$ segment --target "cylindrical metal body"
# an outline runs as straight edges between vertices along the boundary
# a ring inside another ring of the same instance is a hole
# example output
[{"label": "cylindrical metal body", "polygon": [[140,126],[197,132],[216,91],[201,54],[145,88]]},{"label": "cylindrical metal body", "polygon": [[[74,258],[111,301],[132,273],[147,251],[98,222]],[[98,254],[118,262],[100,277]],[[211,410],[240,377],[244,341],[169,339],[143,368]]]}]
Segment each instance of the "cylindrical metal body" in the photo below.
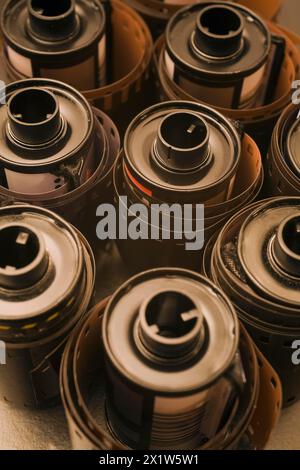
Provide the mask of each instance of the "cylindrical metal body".
[{"label": "cylindrical metal body", "polygon": [[244,386],[244,373],[237,350],[239,338],[237,319],[229,303],[212,285],[198,275],[174,269],[148,272],[133,278],[114,295],[104,315],[103,332],[107,380],[107,393],[106,404],[109,424],[115,436],[126,445],[132,448],[164,448],[174,449],[199,447],[215,437],[221,431],[223,420],[233,415]]},{"label": "cylindrical metal body", "polygon": [[252,107],[262,99],[258,96],[263,90],[262,83],[265,78],[267,61],[271,51],[271,39],[269,31],[263,22],[253,13],[244,7],[224,2],[217,3],[211,2],[202,2],[181,10],[169,21],[166,32],[166,48],[164,54],[165,70],[170,80],[196,99],[223,108],[244,108]]},{"label": "cylindrical metal body", "polygon": [[117,129],[108,117],[100,111],[93,110],[83,96],[73,88],[60,82],[43,79],[32,79],[11,84],[3,90],[0,111],[0,124],[3,137],[0,146],[0,196],[2,203],[17,200],[41,205],[57,212],[77,227],[94,243],[95,235],[95,214],[97,206],[104,200],[108,202],[112,199],[111,184],[111,172],[119,151],[120,143]]},{"label": "cylindrical metal body", "polygon": [[0,235],[1,245],[0,268],[0,338],[6,346],[6,364],[0,367],[0,382],[1,398],[16,406],[42,407],[53,404],[59,397],[58,375],[61,355],[68,336],[90,305],[93,293],[95,272],[94,259],[90,248],[85,239],[66,222],[52,212],[33,206],[23,204],[4,207],[0,209]]},{"label": "cylindrical metal body", "polygon": [[[106,67],[102,66],[100,72],[106,72],[106,81],[96,84],[91,83],[95,77],[95,72],[89,72],[89,66],[94,68],[95,60],[91,60],[79,68],[79,72],[73,73],[71,68],[71,83],[81,90],[86,98],[95,106],[103,112],[109,115],[118,126],[119,131],[123,133],[132,118],[146,107],[154,103],[155,91],[154,83],[150,75],[150,67],[153,49],[153,41],[149,30],[139,14],[119,0],[105,0],[103,3],[106,15],[105,35],[99,45],[105,43]],[[13,67],[4,51],[0,60],[0,78],[5,84],[28,78],[28,74],[20,72]],[[68,69],[47,70],[42,76],[59,79],[68,83]],[[81,0],[76,3],[75,10],[82,14],[84,8],[94,11],[95,5],[98,6],[99,1]],[[13,7],[7,11],[7,21],[12,21],[11,14],[12,9],[24,4],[23,0],[16,3],[12,1],[8,4]],[[92,21],[93,25],[103,9],[100,5],[100,10],[96,9],[96,14]],[[93,32],[88,27],[88,33]]]},{"label": "cylindrical metal body", "polygon": [[[140,214],[148,233],[148,239],[135,239],[118,237],[118,246],[125,263],[135,270],[168,265],[199,269],[202,251],[187,250],[185,245],[189,235],[188,231],[207,238],[218,229],[225,219],[238,208],[253,200],[259,192],[262,184],[263,174],[259,150],[247,135],[241,138],[232,124],[211,108],[191,102],[171,102],[151,107],[139,115],[128,128],[125,138],[123,151],[114,171],[115,202],[129,223],[132,212],[129,208],[134,204],[143,204],[148,212],[148,217]],[[181,211],[182,219],[186,218],[185,232],[181,238],[178,234],[183,225],[178,213],[173,213],[173,203]],[[170,228],[171,236],[167,238],[166,228],[163,217],[170,217]],[[197,213],[200,204],[204,204],[205,218]],[[159,237],[151,236],[158,226]],[[124,203],[124,197],[127,197],[127,208]],[[187,206],[192,211],[187,214]]]},{"label": "cylindrical metal body", "polygon": [[270,361],[282,379],[285,406],[292,404],[300,398],[300,369],[293,361],[293,342],[300,339],[299,318],[299,236],[300,198],[276,198],[254,204],[235,215],[225,226],[214,244],[207,248],[205,256],[205,270],[233,301],[240,319],[245,325],[258,347]]},{"label": "cylindrical metal body", "polygon": [[[141,336],[152,352],[151,360],[156,346],[160,350],[164,342],[163,351],[169,358],[149,375],[141,377],[142,381],[136,388],[131,379],[137,378],[141,369],[131,368],[130,357],[123,353],[123,361],[127,358],[125,367],[121,369],[110,365],[110,359],[105,361],[107,370],[104,375],[103,348],[110,348],[105,353],[105,357],[116,351],[110,340],[116,337],[117,330],[107,336],[107,332],[117,308],[123,303],[129,312],[133,305],[126,302],[133,293],[139,291],[143,294],[144,288],[155,282],[160,293],[166,283],[174,285],[179,280],[183,285],[203,290],[203,297],[197,297],[196,304],[212,300],[211,305],[219,306],[223,312],[219,327],[223,326],[232,321],[231,309],[222,294],[200,276],[194,273],[181,270],[163,269],[149,272],[132,279],[118,291],[107,306],[108,300],[103,301],[90,312],[73,334],[65,350],[61,371],[61,386],[62,396],[68,422],[73,449],[90,449],[94,450],[129,449],[120,440],[120,423],[112,419],[111,407],[113,396],[123,414],[118,414],[119,419],[127,426],[134,417],[147,421],[144,426],[149,432],[152,407],[150,396],[157,395],[162,385],[162,380],[170,379],[167,393],[160,402],[164,419],[155,422],[153,426],[153,438],[164,426],[167,416],[175,411],[171,404],[171,399],[175,400],[177,410],[183,405],[192,407],[192,400],[187,398],[191,391],[187,389],[188,382],[173,381],[177,373],[182,375],[188,364],[183,360],[180,371],[176,370],[176,362],[187,346],[191,349],[194,328],[198,329],[201,323],[193,323],[193,314],[183,315],[184,323],[190,331],[187,335],[172,339],[167,333],[174,332],[173,326],[181,331],[182,322],[176,323],[177,313],[176,307],[185,307],[190,305],[174,301],[160,305],[164,309],[172,306],[159,327],[165,332],[158,341],[148,342],[153,332],[156,337],[154,328],[143,330],[147,334]],[[223,422],[222,429],[214,437],[206,442],[199,429],[208,431],[210,422],[216,425],[225,405],[226,398],[217,393],[214,399],[214,411],[206,417],[200,413],[197,420],[199,426],[193,428],[192,420],[186,421],[184,413],[180,418],[181,425],[176,426],[176,435],[171,443],[174,447],[182,435],[184,422],[194,434],[193,441],[201,442],[199,449],[228,449],[245,448],[260,449],[265,446],[271,431],[277,420],[281,403],[281,386],[275,372],[261,354],[255,350],[249,337],[241,325],[238,353],[240,358],[231,372],[243,370],[242,383],[238,374],[232,384],[236,394],[238,382],[245,385],[240,388],[241,395],[234,413],[228,415]],[[141,319],[149,317],[149,309],[145,308],[148,299],[155,297],[157,289],[136,301],[141,305]],[[232,344],[234,351],[237,329],[229,335],[233,343],[225,335],[219,346]],[[194,395],[195,400],[208,403],[212,395],[203,393]],[[165,448],[169,445],[170,431],[165,431],[159,446]],[[155,388],[146,390],[149,380],[153,380],[158,374],[162,377]],[[220,390],[219,386],[225,383],[222,379],[216,381],[209,387],[209,391]],[[225,357],[218,357],[219,361],[215,361],[213,369],[221,371]],[[208,374],[193,376],[193,380],[198,380],[203,383],[211,376],[207,370]],[[185,398],[170,396],[179,389],[185,389]],[[142,434],[149,438],[151,432],[145,433],[138,426],[138,434],[134,434],[134,438]],[[134,338],[134,320],[126,332]],[[187,448],[191,443],[190,439],[181,442],[181,449]],[[201,311],[201,318],[209,317],[210,309]],[[154,299],[155,307],[152,313],[156,316],[160,312]],[[205,347],[205,335],[200,336],[200,344]],[[123,417],[128,414],[128,406],[133,410],[128,420]],[[111,393],[119,387],[123,390],[116,396]],[[128,403],[134,393],[136,406]],[[203,368],[209,358],[203,353]],[[180,293],[183,297],[191,295],[189,290]],[[143,417],[137,412],[143,408],[145,412]],[[135,314],[136,321],[140,315],[138,309]],[[178,423],[176,411],[172,418]],[[209,331],[210,321],[205,330],[206,335]],[[106,310],[106,319],[103,324],[103,314]],[[151,371],[151,362],[146,361],[148,367]],[[121,315],[122,321],[126,321],[126,315]],[[106,338],[103,345],[102,331]],[[174,345],[175,354],[170,354]],[[139,360],[143,362],[143,356],[139,356]],[[222,405],[217,410],[217,403]],[[175,429],[171,424],[168,429]],[[117,382],[116,376],[122,380]],[[106,407],[109,411],[107,419]],[[130,395],[124,392],[130,390]],[[170,329],[169,319],[172,324]]]},{"label": "cylindrical metal body", "polygon": [[12,1],[8,0],[3,9],[1,19],[1,28],[3,33],[5,53],[10,66],[18,73],[27,78],[37,77],[50,78],[63,81],[81,90],[86,90],[105,85],[106,81],[106,23],[105,12],[100,0],[62,0],[58,2],[50,2],[46,0],[26,0]]},{"label": "cylindrical metal body", "polygon": [[[255,14],[244,7],[227,3],[201,2],[196,5],[180,10],[169,22],[165,37],[161,37],[157,42],[156,49],[157,92],[161,100],[180,99],[191,100],[211,104],[228,117],[241,122],[245,131],[255,139],[264,154],[266,154],[275,124],[281,112],[289,103],[293,81],[299,77],[300,54],[296,47],[278,25],[263,21]],[[226,9],[229,29],[223,34],[223,13],[218,16],[222,19],[218,24],[213,11],[218,15],[219,8]],[[206,22],[211,22],[211,32],[206,34]],[[217,47],[218,40],[222,45],[225,38],[224,46]],[[219,31],[215,30],[217,23],[220,27]],[[221,51],[224,57],[220,57]]]}]

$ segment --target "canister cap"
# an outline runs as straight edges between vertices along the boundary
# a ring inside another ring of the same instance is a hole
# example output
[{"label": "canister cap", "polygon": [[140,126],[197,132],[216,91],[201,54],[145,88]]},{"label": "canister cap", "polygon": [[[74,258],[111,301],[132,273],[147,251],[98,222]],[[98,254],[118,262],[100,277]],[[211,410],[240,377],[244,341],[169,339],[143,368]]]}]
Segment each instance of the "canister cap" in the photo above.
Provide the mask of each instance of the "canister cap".
[{"label": "canister cap", "polygon": [[78,286],[82,279],[84,264],[82,243],[78,235],[72,227],[57,215],[45,209],[25,204],[0,207],[0,319],[1,323],[22,322],[39,320],[46,315],[50,316],[55,314],[53,320],[60,319],[59,315],[68,302],[71,307],[71,299],[75,300]]},{"label": "canister cap", "polygon": [[166,32],[166,50],[169,57],[179,70],[184,71],[192,75],[195,79],[200,75],[208,79],[212,77],[217,80],[229,81],[233,79],[237,80],[257,71],[267,60],[271,46],[271,35],[263,21],[250,10],[241,5],[229,2],[213,2],[203,1],[181,9],[169,21]]},{"label": "canister cap", "polygon": [[50,171],[62,162],[66,163],[75,158],[79,152],[81,156],[90,145],[94,132],[94,117],[91,107],[85,98],[74,88],[64,83],[54,80],[37,78],[11,83],[3,91],[3,99],[0,105],[0,132],[5,137],[0,140],[0,161],[4,168],[27,173],[36,173]]},{"label": "canister cap", "polygon": [[145,188],[153,192],[153,196],[160,200],[179,200],[181,196],[187,198],[201,191],[207,196],[233,176],[239,162],[241,154],[241,140],[236,129],[230,121],[212,108],[196,103],[184,101],[172,101],[152,106],[141,113],[132,121],[127,130],[124,141],[124,159],[128,172]]},{"label": "canister cap", "polygon": [[103,337],[106,355],[117,370],[135,384],[165,394],[183,395],[188,392],[195,392],[207,387],[220,378],[231,366],[237,351],[239,336],[238,320],[232,305],[222,292],[207,279],[193,272],[180,269],[157,269],[139,274],[125,283],[113,296],[106,309],[103,321]]},{"label": "canister cap", "polygon": [[5,43],[12,49],[22,56],[32,60],[40,60],[42,65],[47,68],[50,63],[57,67],[58,63],[63,68],[68,60],[85,60],[97,50],[99,41],[105,34],[105,12],[100,0],[46,0],[8,0],[1,12],[1,29],[3,33]]},{"label": "canister cap", "polygon": [[300,198],[286,198],[276,199],[261,205],[250,214],[243,224],[238,237],[238,256],[246,276],[252,287],[275,302],[290,306],[300,306]]}]

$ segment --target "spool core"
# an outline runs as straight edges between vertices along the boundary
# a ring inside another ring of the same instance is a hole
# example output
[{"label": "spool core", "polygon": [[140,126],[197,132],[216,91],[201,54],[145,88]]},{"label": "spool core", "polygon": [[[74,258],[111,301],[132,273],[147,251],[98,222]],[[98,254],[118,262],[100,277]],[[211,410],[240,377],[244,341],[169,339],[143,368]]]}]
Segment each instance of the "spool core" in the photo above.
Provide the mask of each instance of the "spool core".
[{"label": "spool core", "polygon": [[204,120],[198,114],[187,112],[176,112],[170,114],[163,119],[159,127],[156,141],[154,153],[161,164],[174,171],[192,171],[200,167],[206,160],[208,155],[209,139],[209,130]]},{"label": "spool core", "polygon": [[282,269],[289,274],[300,278],[300,213],[299,215],[286,218],[279,227],[274,240],[273,248],[275,260]]},{"label": "spool core", "polygon": [[242,37],[244,26],[244,21],[242,15],[236,10],[228,6],[213,5],[204,8],[197,17],[196,28],[194,32],[194,41],[193,41],[196,51],[209,56],[221,58],[231,56],[239,51],[241,47]]},{"label": "spool core", "polygon": [[9,224],[0,229],[0,244],[1,248],[0,263],[0,286],[4,288],[13,289],[24,289],[33,285],[39,281],[44,275],[48,265],[48,258],[43,240],[35,231],[23,224]]},{"label": "spool core", "polygon": [[28,88],[15,93],[10,99],[7,106],[8,112],[8,121],[10,133],[14,139],[26,145],[40,145],[50,141],[58,134],[61,128],[61,119],[58,102],[54,94],[44,89],[34,88]]},{"label": "spool core", "polygon": [[52,42],[65,40],[74,35],[78,28],[78,22],[75,10],[75,4],[74,0],[28,0],[29,28],[29,32],[41,40]]},{"label": "spool core", "polygon": [[164,291],[156,294],[145,302],[141,307],[139,315],[139,328],[140,336],[145,347],[152,353],[153,357],[164,358],[178,358],[183,359],[191,353],[194,349],[199,350],[203,343],[204,339],[203,316],[192,299],[186,295],[175,291]]}]

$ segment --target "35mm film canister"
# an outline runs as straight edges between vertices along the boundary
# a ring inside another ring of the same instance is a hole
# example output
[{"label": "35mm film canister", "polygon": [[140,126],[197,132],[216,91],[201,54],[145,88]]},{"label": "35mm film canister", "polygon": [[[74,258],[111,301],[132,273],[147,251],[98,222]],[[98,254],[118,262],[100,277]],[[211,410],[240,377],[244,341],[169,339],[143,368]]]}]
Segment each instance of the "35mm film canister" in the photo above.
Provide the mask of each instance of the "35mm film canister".
[{"label": "35mm film canister", "polygon": [[262,85],[265,78],[267,61],[271,51],[271,35],[262,20],[249,10],[229,2],[202,2],[179,11],[168,23],[166,34],[165,64],[168,75],[177,85],[197,99],[213,105],[229,108],[238,108],[251,107],[257,102],[261,102],[259,95],[262,90]]},{"label": "35mm film canister", "polygon": [[[193,221],[191,231],[196,230],[198,235],[205,230],[203,235],[207,238],[216,231],[222,222],[236,210],[254,199],[260,190],[263,178],[263,173],[259,151],[252,140],[246,136],[242,138],[232,123],[211,108],[196,103],[179,101],[165,103],[153,106],[136,117],[129,127],[125,136],[123,152],[114,170],[115,203],[123,203],[119,196],[128,196],[128,216],[130,217],[130,206],[137,203],[144,204],[152,215],[154,206],[156,211],[164,204],[161,210],[167,216],[166,204],[171,210],[173,204],[179,204],[184,216],[184,205],[189,204],[192,210],[188,218]],[[158,216],[159,240],[154,239],[149,235],[147,240],[118,239],[118,246],[125,263],[135,270],[168,265],[199,269],[201,252],[186,250],[184,235],[181,239],[177,237],[179,218],[170,211],[172,236],[167,239],[162,221]],[[150,235],[156,223],[150,216],[146,219],[140,214]],[[196,204],[203,204],[205,209],[205,221],[200,219],[196,212]]]},{"label": "35mm film canister", "polygon": [[300,198],[285,197],[262,201],[241,211],[228,222],[220,234],[212,250],[206,250],[206,270],[214,281],[220,286],[233,301],[240,319],[244,324],[258,347],[271,363],[281,378],[284,396],[283,406],[291,405],[300,398],[300,368],[292,362],[293,342],[300,339],[299,308],[299,272],[300,253],[299,243]]},{"label": "35mm film canister", "polygon": [[[175,12],[186,5],[191,4],[198,3],[198,0],[125,0],[128,5],[137,10],[143,17],[149,26],[154,37],[158,37],[164,30],[168,21]],[[279,9],[281,4],[281,0],[265,0],[262,2],[258,0],[243,0],[238,2],[258,12],[265,18],[273,19]]]},{"label": "35mm film canister", "polygon": [[[110,116],[117,125],[120,132],[123,133],[130,121],[135,115],[154,102],[155,94],[154,82],[150,76],[150,68],[153,50],[153,41],[149,30],[140,15],[120,0],[106,0],[102,3],[105,10],[106,26],[100,41],[97,46],[100,51],[102,65],[102,56],[104,52],[107,60],[106,69],[105,64],[100,66],[100,83],[94,83],[97,72],[94,67],[99,65],[97,50],[95,57],[85,63],[75,67],[66,68],[67,57],[63,56],[62,69],[43,69],[43,77],[61,80],[65,82],[69,82],[82,91],[85,97],[96,107]],[[102,30],[102,23],[103,9],[99,1],[81,0],[75,2],[75,10],[81,18],[84,8],[94,16],[89,23],[87,34],[93,33],[91,26],[98,22],[98,35]],[[6,83],[27,79],[29,75],[14,68],[8,58],[7,53],[3,53],[0,59],[0,79]],[[6,11],[6,20],[10,22],[14,21],[11,14],[14,9],[23,8],[26,17],[27,7],[26,1],[20,0],[16,3],[12,1],[7,4],[11,6]],[[78,49],[72,49],[69,53],[78,54]],[[53,9],[53,2],[48,1],[49,9]],[[106,82],[101,78],[106,70]],[[21,46],[16,38],[16,48]],[[38,76],[37,71],[33,71],[34,76]],[[21,28],[21,25],[15,25],[14,28]],[[55,2],[60,5],[65,2]],[[18,61],[19,66],[24,62]],[[41,60],[42,55],[37,58]]]},{"label": "35mm film canister", "polygon": [[2,102],[7,103],[0,106],[0,125],[2,138],[0,144],[0,198],[3,203],[16,200],[41,205],[57,212],[86,234],[91,242],[95,236],[95,209],[104,199],[107,203],[112,197],[110,174],[119,151],[120,142],[117,129],[111,121],[104,113],[92,109],[84,97],[73,88],[60,82],[44,79],[32,79],[11,84],[2,90]]},{"label": "35mm film canister", "polygon": [[[210,449],[263,448],[277,419],[281,402],[281,387],[277,376],[260,353],[256,357],[256,352],[251,341],[242,327],[240,334],[235,313],[227,298],[212,284],[204,278],[193,272],[177,269],[160,269],[142,273],[128,281],[116,292],[109,302],[104,301],[94,308],[73,334],[66,347],[61,368],[61,388],[73,449],[122,449],[157,446],[154,448]],[[127,324],[126,328],[112,326],[117,320]],[[197,368],[201,368],[201,374],[191,374]],[[212,353],[214,359],[212,365],[208,367]],[[219,329],[224,331],[217,339]],[[146,367],[148,374],[143,374]]]},{"label": "35mm film canister", "polygon": [[217,435],[222,429],[224,421],[232,419],[245,385],[244,372],[237,350],[239,338],[238,322],[233,309],[220,292],[214,290],[211,284],[195,275],[174,270],[169,272],[147,272],[130,281],[130,290],[126,284],[114,295],[105,312],[103,323],[103,335],[107,381],[106,406],[109,426],[116,437],[130,448],[171,449],[189,449],[199,447]]},{"label": "35mm film canister", "polygon": [[61,0],[57,1],[43,0],[8,0],[2,11],[1,22],[1,27],[4,39],[4,45],[6,58],[12,69],[26,78],[39,77],[56,79],[64,81],[81,90],[86,90],[105,85],[106,81],[106,21],[104,9],[100,0]]},{"label": "35mm film canister", "polygon": [[52,212],[33,206],[23,204],[0,208],[0,242],[1,246],[0,265],[0,339],[4,342],[6,350],[6,364],[0,367],[0,397],[7,402],[19,407],[42,407],[53,404],[59,397],[58,375],[61,355],[69,334],[90,306],[94,287],[95,266],[91,250],[85,239],[66,222]]},{"label": "35mm film canister", "polygon": [[266,23],[250,10],[240,5],[226,2],[202,2],[181,10],[170,19],[164,38],[160,38],[156,47],[156,63],[158,82],[158,93],[161,100],[182,99],[204,102],[214,106],[225,115],[242,123],[245,132],[249,133],[266,153],[274,126],[281,112],[289,102],[292,84],[299,74],[300,55],[295,46],[280,28],[271,23]]},{"label": "35mm film canister", "polygon": [[274,130],[268,155],[267,161],[266,190],[270,195],[287,196],[291,195],[295,196],[299,195],[300,187],[300,161],[299,146],[300,142],[299,133],[299,107],[291,103],[282,114]]}]

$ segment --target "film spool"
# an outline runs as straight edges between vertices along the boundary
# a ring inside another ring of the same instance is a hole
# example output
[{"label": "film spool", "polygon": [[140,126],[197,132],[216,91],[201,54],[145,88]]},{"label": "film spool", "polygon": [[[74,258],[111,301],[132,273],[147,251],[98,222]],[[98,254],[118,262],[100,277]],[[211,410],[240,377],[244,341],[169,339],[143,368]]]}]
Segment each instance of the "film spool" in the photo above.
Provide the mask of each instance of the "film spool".
[{"label": "film spool", "polygon": [[[164,30],[168,21],[171,17],[174,14],[181,8],[188,4],[198,3],[194,0],[126,0],[126,3],[141,14],[149,26],[154,37],[158,37]],[[244,0],[239,3],[256,11],[265,18],[271,19],[275,17],[281,5],[281,0],[268,0],[263,2],[255,0]]]},{"label": "film spool", "polygon": [[[110,116],[112,120],[116,123],[121,134],[124,132],[131,119],[146,107],[154,103],[155,91],[151,77],[151,65],[153,49],[153,43],[150,31],[140,16],[122,1],[118,0],[113,0],[109,3],[111,7],[109,14],[110,21],[107,27],[107,43],[110,49],[108,53],[111,59],[109,72],[105,86],[84,88],[83,94],[94,106]],[[2,58],[3,66],[0,78],[6,83],[27,78],[15,71],[3,54]],[[126,49],[126,54],[122,53]]]},{"label": "film spool", "polygon": [[169,78],[185,91],[201,101],[206,101],[215,106],[237,109],[253,107],[257,103],[263,102],[265,97],[261,95],[263,77],[266,77],[268,59],[271,53],[271,40],[270,33],[261,19],[248,9],[231,3],[221,2],[217,4],[213,2],[203,2],[181,10],[170,19],[166,31],[166,46],[164,54],[165,67]]},{"label": "film spool", "polygon": [[[265,22],[268,28],[278,46],[278,54],[277,59],[272,62],[274,54],[271,55],[268,64],[268,70],[270,70],[270,64],[273,64],[272,72],[268,75],[272,76],[275,72],[275,76],[279,78],[272,79],[272,87],[267,86],[269,96],[265,95],[265,103],[261,104],[258,103],[251,107],[243,109],[234,109],[214,104],[218,111],[232,119],[238,121],[242,124],[243,128],[259,145],[264,156],[267,152],[269,143],[275,124],[283,109],[289,104],[290,100],[291,90],[293,81],[299,76],[299,71],[300,59],[299,52],[292,41],[286,34],[284,30],[270,22]],[[155,65],[158,82],[158,93],[161,100],[180,99],[198,101],[193,94],[185,90],[171,79],[166,70],[165,57],[165,40],[162,36],[156,43],[155,56]],[[284,57],[281,68],[279,66],[283,43],[285,43],[285,50]],[[209,96],[215,96],[215,89],[214,92],[204,96],[204,101],[209,102]],[[267,80],[263,81],[266,85]]]},{"label": "film spool", "polygon": [[[212,439],[222,430],[224,420],[230,419],[237,407],[245,385],[243,378],[244,371],[237,353],[239,337],[237,318],[232,308],[225,298],[201,277],[174,269],[169,271],[147,272],[132,279],[115,293],[105,312],[103,324],[103,335],[107,383],[106,407],[109,425],[114,435],[129,448],[190,449],[200,446]],[[119,348],[122,343],[123,354]],[[120,396],[124,396],[124,401],[120,400]]]},{"label": "film spool", "polygon": [[299,195],[300,183],[300,162],[298,156],[297,144],[298,140],[298,121],[299,107],[291,103],[283,112],[274,130],[267,159],[266,190],[270,195],[279,196],[295,196]]},{"label": "film spool", "polygon": [[[120,196],[127,196],[128,208],[121,207],[131,216],[130,208],[131,204],[144,204],[150,211],[153,204],[180,204],[184,211],[184,204],[190,204],[195,208],[197,204],[203,203],[205,207],[205,239],[220,228],[223,222],[239,208],[254,200],[260,192],[263,180],[263,171],[259,150],[253,141],[246,135],[241,139],[232,125],[220,115],[210,108],[189,102],[172,102],[153,106],[138,116],[127,130],[123,151],[114,170],[115,206],[120,205]],[[199,269],[201,255],[201,251],[186,251],[184,236],[180,239],[175,237],[176,221],[171,213],[171,237],[165,241],[161,221],[157,221],[161,230],[158,241],[150,237],[146,240],[117,239],[118,248],[127,266],[134,271],[167,265]],[[200,128],[196,132],[195,139],[201,137],[202,141],[191,150],[188,145],[178,151],[177,143],[183,146],[183,136],[190,137],[186,132],[199,117]],[[176,129],[176,138],[179,142],[168,142],[173,147],[169,151],[166,142],[169,126]],[[189,217],[198,222],[197,235],[204,231],[194,210]],[[149,233],[155,225],[155,221],[139,216],[144,219]],[[216,160],[226,162],[220,174],[214,165]],[[217,150],[219,143],[222,147],[222,159]],[[193,167],[192,171],[181,166],[184,163]],[[199,145],[202,150],[202,161],[199,151]],[[205,151],[210,155],[206,162]],[[204,130],[206,136],[200,134]],[[212,139],[215,143],[210,147]]]},{"label": "film spool", "polygon": [[57,402],[59,395],[58,375],[61,356],[67,339],[73,329],[90,306],[94,288],[95,266],[93,255],[87,241],[65,221],[51,212],[34,206],[24,205],[14,205],[0,209],[0,235],[2,249],[0,271],[0,302],[1,306],[0,325],[0,337],[6,346],[6,364],[1,367],[1,398],[15,406],[26,407],[45,407]]},{"label": "film spool", "polygon": [[21,201],[41,205],[58,213],[80,229],[88,238],[91,243],[95,244],[95,208],[104,200],[112,199],[111,172],[119,151],[120,141],[117,129],[110,119],[102,112],[92,109],[84,97],[73,88],[60,82],[43,79],[31,79],[9,85],[2,92],[3,103],[0,107],[0,119],[3,138],[1,141],[0,156],[1,179],[0,198],[3,204],[12,201]]},{"label": "film spool", "polygon": [[[68,343],[64,353],[60,376],[62,397],[69,426],[70,435],[73,449],[90,450],[121,450],[127,449],[112,434],[106,420],[105,409],[105,401],[103,343],[101,333],[103,326],[103,314],[108,302],[106,299],[93,309],[73,334]],[[272,429],[277,421],[281,404],[281,387],[277,375],[261,354],[256,351],[252,342],[242,326],[241,327],[239,347],[248,385],[245,389],[245,393],[227,434],[220,433],[216,439],[208,441],[201,449],[225,449],[246,448],[261,449],[266,445]],[[79,350],[81,355],[75,356]]]},{"label": "film spool", "polygon": [[40,77],[61,80],[81,90],[93,89],[106,84],[106,17],[104,9],[100,0],[93,0],[89,2],[82,0],[62,0],[56,3],[45,0],[24,0],[14,1],[8,0],[3,8],[1,19],[1,27],[4,39],[4,52],[11,67],[24,78]]},{"label": "film spool", "polygon": [[[270,361],[280,376],[283,386],[283,406],[289,406],[299,399],[299,366],[294,365],[292,361],[293,350],[292,345],[293,341],[299,340],[299,325],[297,313],[299,306],[299,295],[297,298],[297,278],[299,271],[295,275],[297,262],[297,249],[294,245],[290,245],[297,236],[293,229],[298,225],[293,224],[299,214],[299,198],[276,198],[254,204],[241,211],[228,222],[219,235],[215,244],[211,243],[207,248],[204,260],[204,271],[224,290],[234,303],[240,319],[244,324],[257,346]],[[248,263],[249,249],[248,229],[254,230],[251,236],[251,258],[255,264],[255,268]]]}]

